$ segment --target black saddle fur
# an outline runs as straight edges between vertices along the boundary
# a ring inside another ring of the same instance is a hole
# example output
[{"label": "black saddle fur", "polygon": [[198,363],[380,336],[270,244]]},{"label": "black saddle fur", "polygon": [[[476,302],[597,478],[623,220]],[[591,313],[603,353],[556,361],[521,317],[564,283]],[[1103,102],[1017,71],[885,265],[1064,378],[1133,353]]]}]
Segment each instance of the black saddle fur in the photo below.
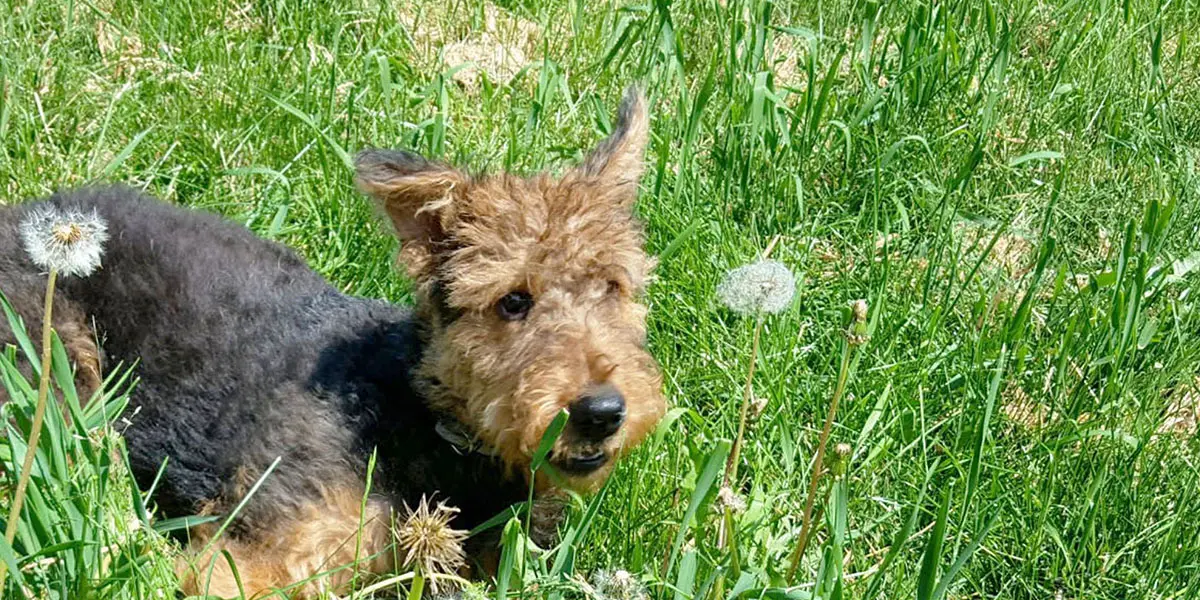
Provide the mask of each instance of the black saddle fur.
[{"label": "black saddle fur", "polygon": [[[125,187],[80,190],[0,209],[0,288],[30,323],[37,323],[45,281],[20,245],[17,227],[23,216],[41,204],[97,213],[106,221],[110,234],[99,270],[87,278],[61,278],[56,302],[71,304],[89,317],[108,365],[133,365],[140,381],[134,390],[126,435],[134,475],[144,490],[166,460],[167,467],[153,499],[167,516],[192,515],[210,501],[239,493],[238,480],[261,475],[277,457],[281,460],[235,523],[232,534],[251,537],[319,496],[321,489],[351,477],[364,482],[370,454],[377,452],[372,492],[398,505],[432,493],[461,509],[453,525],[470,529],[527,496],[524,480],[507,476],[495,459],[458,449],[435,433],[436,416],[410,385],[411,371],[423,352],[420,326],[410,309],[339,293],[287,247],[257,237],[243,227],[214,215],[172,206]],[[0,323],[0,347],[13,341],[6,323]]]}]

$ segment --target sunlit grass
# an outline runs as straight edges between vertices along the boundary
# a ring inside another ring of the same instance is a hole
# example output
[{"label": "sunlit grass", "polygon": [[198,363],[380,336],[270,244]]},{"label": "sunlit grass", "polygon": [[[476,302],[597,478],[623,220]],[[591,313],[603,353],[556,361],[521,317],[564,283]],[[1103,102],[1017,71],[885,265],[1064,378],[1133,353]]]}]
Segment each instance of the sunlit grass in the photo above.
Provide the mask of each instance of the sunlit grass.
[{"label": "sunlit grass", "polygon": [[[579,1],[476,3],[125,1],[78,3],[63,0],[0,8],[0,169],[7,203],[94,180],[131,182],[174,202],[224,213],[298,250],[346,292],[407,302],[406,285],[389,266],[394,246],[353,189],[345,157],[363,146],[401,146],[481,169],[562,169],[607,132],[619,92],[633,80],[647,85],[655,116],[641,203],[650,250],[662,260],[652,292],[651,346],[663,365],[673,409],[663,429],[621,467],[602,496],[587,500],[562,546],[549,554],[524,553],[516,526],[509,532],[509,593],[582,595],[587,575],[600,568],[632,572],[658,598],[712,597],[719,577],[726,596],[898,598],[1185,598],[1200,595],[1200,506],[1195,428],[1174,417],[1195,407],[1199,324],[1195,308],[1200,142],[1200,8],[1193,3],[873,2],[808,3],[700,0],[620,4]],[[771,256],[798,273],[798,296],[788,310],[763,322],[752,395],[767,404],[740,449],[735,543],[718,549],[720,476],[737,430],[755,321],[722,309],[714,290],[727,269],[755,260],[777,236]],[[870,340],[856,350],[829,443],[852,446],[844,477],[822,477],[815,503],[813,537],[792,583],[784,579],[799,534],[812,461],[841,365],[845,306],[868,299]],[[156,590],[170,559],[150,558],[128,584]],[[127,515],[130,492],[109,489],[99,507]]]}]

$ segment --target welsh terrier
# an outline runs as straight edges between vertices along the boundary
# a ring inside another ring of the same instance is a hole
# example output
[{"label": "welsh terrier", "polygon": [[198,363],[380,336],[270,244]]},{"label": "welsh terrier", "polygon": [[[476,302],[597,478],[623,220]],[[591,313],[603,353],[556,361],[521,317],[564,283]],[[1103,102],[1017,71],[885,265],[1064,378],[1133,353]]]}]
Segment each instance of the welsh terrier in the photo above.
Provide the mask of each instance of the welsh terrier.
[{"label": "welsh terrier", "polygon": [[[75,363],[81,395],[99,387],[105,364],[137,365],[131,425],[125,433],[135,477],[144,489],[167,464],[153,496],[164,515],[229,515],[257,482],[261,483],[220,539],[214,522],[193,528],[180,570],[184,592],[247,597],[290,586],[295,597],[345,589],[355,572],[385,573],[397,568],[391,516],[399,507],[433,495],[461,510],[452,523],[456,529],[473,528],[537,490],[535,531],[553,532],[561,490],[594,491],[611,472],[615,460],[647,436],[666,409],[659,369],[646,348],[646,307],[639,301],[652,269],[634,212],[649,123],[642,95],[631,89],[622,102],[614,132],[579,165],[561,176],[473,175],[405,151],[367,150],[356,157],[356,185],[382,207],[402,245],[397,258],[415,284],[415,310],[338,293],[295,253],[218,217],[161,203],[125,187],[83,190],[0,209],[0,287],[29,325],[37,327],[45,280],[18,243],[17,224],[40,205],[98,213],[110,229],[101,269],[90,276],[60,278],[54,325]],[[531,456],[551,421],[565,407],[571,416],[549,457],[557,477],[530,481]],[[476,564],[494,551],[494,542],[467,548]],[[6,323],[0,323],[0,347],[14,339]],[[238,570],[236,578],[220,551],[231,554]],[[365,483],[374,456],[371,488]]]}]

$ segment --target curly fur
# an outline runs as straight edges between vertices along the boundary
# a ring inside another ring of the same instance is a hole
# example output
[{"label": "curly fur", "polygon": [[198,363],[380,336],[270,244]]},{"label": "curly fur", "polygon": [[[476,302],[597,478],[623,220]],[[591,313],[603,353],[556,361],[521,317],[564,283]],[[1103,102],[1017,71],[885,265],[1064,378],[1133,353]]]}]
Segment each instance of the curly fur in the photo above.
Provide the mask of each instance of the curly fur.
[{"label": "curly fur", "polygon": [[[367,151],[357,159],[357,184],[381,203],[403,244],[399,259],[417,284],[417,311],[338,293],[290,250],[213,215],[172,207],[127,188],[92,189],[52,196],[41,203],[100,213],[111,232],[100,270],[87,278],[63,277],[57,292],[55,321],[85,386],[98,386],[103,367],[137,364],[132,424],[125,433],[135,477],[145,487],[167,461],[154,499],[165,515],[227,514],[278,457],[279,465],[257,490],[221,541],[208,545],[212,530],[198,527],[180,571],[186,592],[235,593],[233,576],[225,566],[206,571],[212,553],[226,549],[238,562],[244,589],[252,594],[297,581],[354,559],[385,552],[391,535],[380,525],[394,508],[434,492],[461,510],[453,526],[470,529],[526,496],[529,456],[553,415],[596,384],[615,386],[626,398],[627,420],[619,433],[603,443],[583,442],[567,430],[553,452],[556,461],[600,449],[614,459],[645,437],[665,410],[658,368],[644,347],[646,308],[637,301],[653,269],[631,209],[647,130],[641,96],[631,93],[622,106],[616,130],[581,167],[561,177],[472,176],[402,151]],[[0,286],[29,325],[37,328],[44,280],[16,242],[15,227],[38,201],[0,209]],[[454,417],[500,456],[464,452],[439,437],[435,423]],[[503,322],[494,311],[497,299],[516,288],[531,293],[537,303],[524,322]],[[539,480],[541,533],[554,530],[559,493]],[[612,460],[601,469],[565,480],[575,490],[594,489],[611,470]],[[388,560],[372,558],[357,568],[378,573],[392,567]],[[362,484],[373,451],[378,457],[369,497]],[[488,555],[487,539],[467,549],[479,559]],[[335,591],[349,578],[331,575],[324,583]],[[11,331],[0,322],[0,346],[12,341]]]},{"label": "curly fur", "polygon": [[[555,450],[561,454],[601,450],[615,457],[642,440],[665,410],[659,371],[645,347],[646,308],[638,302],[655,264],[644,252],[641,230],[632,212],[649,124],[641,95],[631,90],[622,104],[614,132],[580,166],[557,180],[546,175],[523,178],[507,175],[475,177],[404,151],[369,151],[357,157],[358,187],[379,200],[402,242],[398,260],[417,284],[419,308],[431,330],[429,345],[416,369],[416,383],[434,407],[453,413],[499,452],[509,467],[525,466],[551,418],[591,387],[613,384],[625,398],[628,412],[622,432],[597,447],[584,447],[567,432]],[[493,306],[510,291],[528,291],[538,302],[526,320],[515,323],[497,319]],[[588,490],[604,480],[608,468],[570,481],[574,487]]]}]

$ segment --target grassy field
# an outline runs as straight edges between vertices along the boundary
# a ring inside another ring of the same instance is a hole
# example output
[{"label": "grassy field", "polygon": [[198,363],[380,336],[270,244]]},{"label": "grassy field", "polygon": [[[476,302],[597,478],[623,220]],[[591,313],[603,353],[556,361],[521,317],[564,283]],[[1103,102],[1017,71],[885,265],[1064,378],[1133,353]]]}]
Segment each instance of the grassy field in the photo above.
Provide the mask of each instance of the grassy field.
[{"label": "grassy field", "polygon": [[[640,207],[660,269],[650,293],[652,342],[674,409],[658,434],[621,466],[605,492],[574,519],[572,542],[540,554],[509,543],[514,565],[507,591],[534,597],[622,597],[598,571],[627,570],[657,598],[1200,598],[1200,441],[1196,429],[1200,321],[1194,291],[1200,259],[1200,5],[1195,2],[867,1],[657,0],[645,3],[515,0],[489,4],[457,1],[57,0],[0,7],[0,202],[13,202],[92,181],[125,181],[180,204],[221,212],[294,247],[346,292],[407,302],[406,284],[389,265],[395,247],[352,186],[348,155],[365,146],[405,147],[481,169],[564,169],[606,133],[622,88],[642,81],[653,103],[653,135]],[[170,545],[139,516],[142,501],[107,450],[120,448],[98,412],[88,429],[45,442],[70,457],[37,481],[47,487],[15,549],[0,548],[40,598],[171,597]],[[790,309],[764,319],[752,394],[763,407],[747,428],[730,543],[719,545],[716,473],[736,431],[755,323],[723,308],[714,293],[723,273],[768,251],[794,271],[800,284]],[[793,581],[785,576],[799,536],[814,454],[842,364],[846,307],[866,298],[870,341],[846,353],[847,385],[828,442],[849,444],[850,454],[817,486],[814,534]],[[5,443],[0,458],[10,474],[13,449]],[[21,596],[13,579],[4,598]]]}]

